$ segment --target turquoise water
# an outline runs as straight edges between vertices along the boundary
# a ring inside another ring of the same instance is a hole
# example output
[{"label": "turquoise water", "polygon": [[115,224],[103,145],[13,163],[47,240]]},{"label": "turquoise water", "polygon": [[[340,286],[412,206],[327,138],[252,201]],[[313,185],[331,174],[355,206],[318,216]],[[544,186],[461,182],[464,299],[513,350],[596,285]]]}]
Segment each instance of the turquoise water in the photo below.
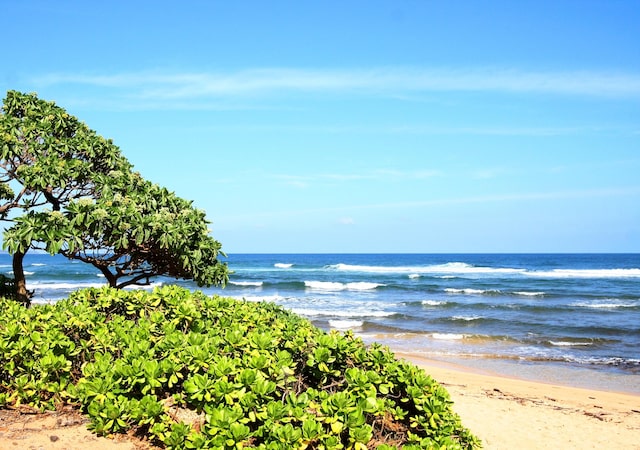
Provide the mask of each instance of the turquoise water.
[{"label": "turquoise water", "polygon": [[[211,288],[204,291],[254,301],[272,301],[308,318],[323,329],[351,330],[368,342],[377,341],[395,348],[433,358],[452,358],[474,362],[514,363],[521,367],[558,367],[575,368],[596,378],[627,377],[624,390],[640,392],[640,363],[640,254],[349,254],[244,254],[228,256],[227,261],[232,270],[231,281],[225,289]],[[89,265],[46,255],[27,254],[25,267],[29,289],[35,289],[34,302],[55,301],[77,288],[104,285],[104,279]],[[0,255],[0,270],[11,271],[9,255]],[[176,282],[161,277],[156,284]],[[192,288],[197,288],[188,282],[177,282]]]}]

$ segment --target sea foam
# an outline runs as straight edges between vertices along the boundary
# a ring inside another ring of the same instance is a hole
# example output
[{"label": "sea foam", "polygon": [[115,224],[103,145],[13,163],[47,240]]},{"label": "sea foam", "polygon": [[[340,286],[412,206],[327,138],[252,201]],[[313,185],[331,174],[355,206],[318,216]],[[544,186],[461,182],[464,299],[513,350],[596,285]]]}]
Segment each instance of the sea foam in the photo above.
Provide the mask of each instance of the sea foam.
[{"label": "sea foam", "polygon": [[465,336],[463,334],[445,333],[435,333],[431,334],[432,339],[441,340],[460,340],[464,339]]},{"label": "sea foam", "polygon": [[243,287],[261,287],[263,284],[263,282],[240,281],[230,281],[229,284],[230,284]]},{"label": "sea foam", "polygon": [[352,311],[340,310],[329,310],[306,308],[292,308],[291,310],[293,313],[305,316],[325,316],[351,318],[384,317],[392,316],[396,314],[395,312],[387,311],[351,310]]},{"label": "sea foam", "polygon": [[57,283],[35,282],[27,282],[29,288],[43,289],[58,290],[71,290],[89,288],[99,288],[107,286],[105,283]]},{"label": "sea foam", "polygon": [[362,327],[364,322],[357,320],[329,320],[329,326],[334,329],[345,330]]},{"label": "sea foam", "polygon": [[382,273],[399,273],[422,274],[489,274],[493,273],[500,274],[515,274],[524,272],[524,269],[508,268],[497,268],[476,266],[461,262],[449,262],[451,263],[423,266],[383,266],[357,265],[345,264],[341,263],[328,266],[330,269],[342,271]]},{"label": "sea foam", "polygon": [[423,300],[421,303],[426,306],[439,306],[444,305],[448,302],[443,301],[431,300]]},{"label": "sea foam", "polygon": [[150,290],[163,286],[163,282],[153,282],[148,285],[131,285],[124,288],[124,289],[131,290]]},{"label": "sea foam", "polygon": [[231,297],[240,300],[244,300],[250,302],[267,302],[276,303],[285,300],[285,297],[278,295],[271,295],[269,296],[255,296]]},{"label": "sea foam", "polygon": [[640,268],[630,268],[628,269],[556,269],[549,271],[529,271],[525,272],[527,275],[532,276],[550,278],[635,278],[640,277]]},{"label": "sea foam", "polygon": [[[28,276],[29,275],[34,275],[34,272],[28,271],[24,271],[23,273]],[[11,275],[14,275],[14,272],[12,271],[7,272]]]},{"label": "sea foam", "polygon": [[352,282],[346,283],[336,282],[314,281],[305,281],[305,287],[310,289],[330,291],[353,290],[371,290],[384,285],[385,284],[366,282]]},{"label": "sea foam", "polygon": [[582,342],[578,342],[558,341],[548,341],[550,345],[554,346],[563,347],[578,347],[589,346],[593,345],[592,343]]},{"label": "sea foam", "polygon": [[606,309],[628,308],[632,308],[640,306],[638,302],[617,301],[614,299],[609,300],[593,302],[592,303],[586,302],[579,302],[571,303],[570,306],[583,308]]},{"label": "sea foam", "polygon": [[482,318],[484,317],[475,315],[473,316],[453,316],[452,315],[451,320],[456,321],[464,321],[468,322],[478,320],[484,319]]},{"label": "sea foam", "polygon": [[493,294],[497,294],[501,291],[493,290],[486,290],[466,288],[464,289],[447,288],[443,290],[450,294],[461,294],[474,295]]}]

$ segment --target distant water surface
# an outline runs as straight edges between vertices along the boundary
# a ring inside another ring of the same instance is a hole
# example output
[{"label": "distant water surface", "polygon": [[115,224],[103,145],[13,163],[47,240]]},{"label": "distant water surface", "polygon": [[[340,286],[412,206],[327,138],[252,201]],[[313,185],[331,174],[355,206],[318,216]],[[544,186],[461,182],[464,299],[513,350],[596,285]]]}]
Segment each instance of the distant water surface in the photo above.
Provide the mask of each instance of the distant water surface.
[{"label": "distant water surface", "polygon": [[[640,393],[640,254],[233,254],[226,259],[233,272],[230,283],[225,289],[211,288],[204,291],[254,301],[271,301],[308,318],[323,329],[351,330],[367,342],[377,341],[396,349],[412,352],[431,358],[450,358],[515,372],[538,367],[576,369],[585,379],[604,380],[605,386]],[[65,297],[74,289],[104,285],[104,280],[92,266],[46,255],[27,254],[25,266],[29,289],[36,289],[34,302],[49,302]],[[0,270],[10,275],[11,259],[4,253],[0,258]],[[171,279],[159,278],[157,284],[177,282]],[[191,283],[177,283],[196,289]]]}]

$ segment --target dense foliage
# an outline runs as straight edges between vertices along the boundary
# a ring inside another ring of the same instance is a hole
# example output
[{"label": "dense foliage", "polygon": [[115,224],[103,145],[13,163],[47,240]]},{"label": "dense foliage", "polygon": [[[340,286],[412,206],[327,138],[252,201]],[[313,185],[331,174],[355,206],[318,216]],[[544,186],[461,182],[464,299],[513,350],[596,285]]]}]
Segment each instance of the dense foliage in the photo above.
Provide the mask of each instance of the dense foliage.
[{"label": "dense foliage", "polygon": [[23,267],[24,254],[31,249],[44,250],[52,254],[57,253],[92,264],[102,272],[110,286],[119,288],[129,285],[148,285],[151,277],[159,275],[195,280],[200,286],[224,284],[227,280],[227,266],[219,261],[220,244],[210,236],[205,214],[171,192],[142,178],[111,141],[102,137],[54,103],[39,99],[36,95],[9,91],[0,114],[0,219],[12,223],[4,234],[3,247],[13,255],[16,295],[24,304],[29,302]]},{"label": "dense foliage", "polygon": [[[84,124],[53,103],[40,100],[33,94],[24,94],[10,90],[4,100],[0,122],[0,220],[11,220],[15,210],[27,213],[39,210],[46,206],[54,219],[70,200],[93,195],[96,191],[95,175],[107,174],[114,170],[130,171],[131,166],[112,142],[99,136]],[[34,242],[58,241],[59,237],[52,234],[48,227],[49,217],[40,214],[24,235],[24,241],[11,246],[17,296],[20,301],[29,303],[22,264],[24,255]]]},{"label": "dense foliage", "polygon": [[167,448],[358,449],[478,448],[478,440],[461,425],[459,417],[452,411],[447,391],[414,364],[396,360],[391,352],[377,345],[368,347],[350,334],[326,333],[312,326],[310,322],[269,303],[249,303],[228,298],[214,297],[172,286],[153,291],[121,291],[107,288],[78,291],[59,303],[26,309],[13,302],[0,300],[0,405],[11,406],[26,404],[39,408],[54,408],[66,403],[79,405],[91,418],[91,427],[101,435],[132,430]]},{"label": "dense foliage", "polygon": [[94,177],[98,174],[107,174],[115,170],[130,171],[132,167],[111,140],[105,139],[54,103],[41,100],[34,94],[25,94],[10,90],[4,100],[0,120],[0,190],[3,202],[0,206],[0,213],[4,219],[13,207],[29,210],[46,204],[54,210],[60,210],[69,200],[94,195],[96,189]]},{"label": "dense foliage", "polygon": [[[121,288],[132,284],[149,285],[152,277],[160,274],[177,278],[192,279],[200,286],[224,285],[228,278],[227,265],[218,261],[222,245],[209,235],[208,222],[203,211],[193,208],[192,202],[182,199],[166,189],[151,183],[134,173],[111,172],[108,182],[100,183],[101,191],[93,198],[84,198],[69,202],[64,213],[46,211],[30,213],[15,219],[14,225],[5,232],[5,246],[11,250],[18,251],[28,246],[42,249],[52,254],[60,253],[67,257],[92,264],[102,272],[111,287]],[[37,243],[38,232],[32,230],[46,230],[47,238],[40,247]]]}]

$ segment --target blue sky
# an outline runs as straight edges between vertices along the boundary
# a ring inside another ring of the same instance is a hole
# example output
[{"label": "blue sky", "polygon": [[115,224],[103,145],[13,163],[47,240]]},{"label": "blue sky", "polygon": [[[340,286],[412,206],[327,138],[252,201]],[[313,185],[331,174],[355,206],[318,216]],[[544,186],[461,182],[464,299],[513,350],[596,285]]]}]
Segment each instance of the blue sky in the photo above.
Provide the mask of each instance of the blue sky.
[{"label": "blue sky", "polygon": [[41,98],[53,100],[115,143],[145,177],[169,188],[207,212],[214,234],[228,253],[269,252],[640,252],[640,3],[636,1],[282,1],[134,1],[109,2],[2,0],[0,4],[4,41],[0,78],[1,96],[9,89],[38,93]]}]

